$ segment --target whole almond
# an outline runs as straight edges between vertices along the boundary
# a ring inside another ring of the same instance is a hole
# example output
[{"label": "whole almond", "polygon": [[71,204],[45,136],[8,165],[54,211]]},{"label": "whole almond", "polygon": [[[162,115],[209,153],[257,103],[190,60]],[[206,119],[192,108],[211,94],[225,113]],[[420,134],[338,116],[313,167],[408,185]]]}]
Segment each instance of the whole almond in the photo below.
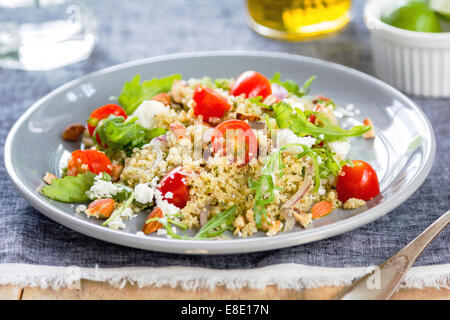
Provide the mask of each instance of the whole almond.
[{"label": "whole almond", "polygon": [[85,130],[85,126],[84,126],[81,124],[72,124],[68,126],[67,126],[62,135],[62,137],[64,140],[71,141],[77,141],[83,133]]},{"label": "whole almond", "polygon": [[164,214],[163,216],[162,210],[158,207],[155,207],[151,213],[148,216],[144,225],[143,230],[144,234],[149,234],[155,232],[159,229],[163,227],[163,225],[157,221],[151,221],[147,223],[148,219],[159,218],[163,218]]}]

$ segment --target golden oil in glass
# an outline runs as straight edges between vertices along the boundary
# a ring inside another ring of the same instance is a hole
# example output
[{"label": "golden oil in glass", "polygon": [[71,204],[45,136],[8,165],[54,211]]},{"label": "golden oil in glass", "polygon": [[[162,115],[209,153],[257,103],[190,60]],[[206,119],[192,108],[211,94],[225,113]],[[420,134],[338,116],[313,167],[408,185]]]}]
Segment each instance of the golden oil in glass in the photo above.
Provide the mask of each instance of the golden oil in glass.
[{"label": "golden oil in glass", "polygon": [[338,31],[350,21],[351,0],[246,0],[249,17],[249,25],[257,32],[265,36],[285,40],[296,41],[318,37]]}]

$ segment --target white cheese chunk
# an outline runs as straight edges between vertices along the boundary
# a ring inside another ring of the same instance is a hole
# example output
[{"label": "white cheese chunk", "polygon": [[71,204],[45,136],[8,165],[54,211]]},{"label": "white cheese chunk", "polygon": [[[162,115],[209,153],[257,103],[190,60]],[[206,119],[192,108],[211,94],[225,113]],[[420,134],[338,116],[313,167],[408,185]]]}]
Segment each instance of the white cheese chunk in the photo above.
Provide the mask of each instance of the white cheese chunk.
[{"label": "white cheese chunk", "polygon": [[[277,138],[277,146],[280,148],[288,144],[302,144],[308,147],[312,147],[316,142],[316,139],[311,137],[300,137],[295,134],[289,129],[283,129],[278,131]],[[294,146],[288,148],[287,151],[296,154],[296,153],[300,153],[304,151],[300,146]]]},{"label": "white cheese chunk", "polygon": [[338,157],[342,160],[344,160],[347,156],[350,150],[351,146],[349,142],[347,141],[335,141],[333,142],[329,142],[328,144],[330,148],[336,155]]},{"label": "white cheese chunk", "polygon": [[294,98],[287,98],[283,99],[283,101],[289,104],[293,110],[294,112],[296,108],[300,109],[302,111],[306,110],[305,109],[305,107],[303,103]]},{"label": "white cheese chunk", "polygon": [[144,101],[135,111],[131,116],[131,118],[136,117],[139,119],[136,122],[146,129],[151,129],[155,127],[155,116],[161,113],[165,112],[169,110],[164,104],[158,101]]},{"label": "white cheese chunk", "polygon": [[147,184],[143,183],[145,184],[140,184],[136,185],[134,190],[135,200],[139,202],[140,203],[145,204],[149,203],[153,201],[154,193],[155,189],[150,187]]},{"label": "white cheese chunk", "polygon": [[111,198],[116,195],[120,191],[119,187],[118,187],[111,182],[109,181],[102,180],[103,177],[101,173],[100,175],[96,176],[95,178],[95,182],[87,193],[88,197],[93,200],[94,199]]}]

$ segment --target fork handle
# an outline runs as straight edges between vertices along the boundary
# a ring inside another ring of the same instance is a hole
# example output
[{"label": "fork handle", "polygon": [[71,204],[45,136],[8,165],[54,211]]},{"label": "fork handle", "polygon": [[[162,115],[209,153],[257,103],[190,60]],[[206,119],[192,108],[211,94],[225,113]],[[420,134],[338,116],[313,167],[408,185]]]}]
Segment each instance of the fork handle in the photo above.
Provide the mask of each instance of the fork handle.
[{"label": "fork handle", "polygon": [[[343,290],[336,299],[342,300],[361,299],[389,299],[396,290],[404,276],[414,262],[420,255],[432,240],[449,224],[450,218],[450,211],[448,211],[438,219],[424,231],[396,254],[381,264],[374,270],[370,273],[356,281],[349,287]],[[374,278],[378,279],[378,286],[372,287],[368,281]]]}]

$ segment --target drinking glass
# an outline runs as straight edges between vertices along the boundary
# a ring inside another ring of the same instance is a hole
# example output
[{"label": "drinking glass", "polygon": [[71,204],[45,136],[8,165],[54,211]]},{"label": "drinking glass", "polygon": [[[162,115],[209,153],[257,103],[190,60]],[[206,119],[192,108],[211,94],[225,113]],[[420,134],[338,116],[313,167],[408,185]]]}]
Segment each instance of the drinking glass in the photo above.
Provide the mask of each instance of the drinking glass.
[{"label": "drinking glass", "polygon": [[344,27],[350,20],[351,0],[246,0],[248,15],[248,24],[257,32],[265,36],[283,40],[296,41],[320,37],[337,31]]},{"label": "drinking glass", "polygon": [[96,23],[91,11],[82,0],[0,0],[0,68],[7,68],[29,70],[48,70],[60,67],[80,61],[89,57],[95,45],[96,39]]}]

